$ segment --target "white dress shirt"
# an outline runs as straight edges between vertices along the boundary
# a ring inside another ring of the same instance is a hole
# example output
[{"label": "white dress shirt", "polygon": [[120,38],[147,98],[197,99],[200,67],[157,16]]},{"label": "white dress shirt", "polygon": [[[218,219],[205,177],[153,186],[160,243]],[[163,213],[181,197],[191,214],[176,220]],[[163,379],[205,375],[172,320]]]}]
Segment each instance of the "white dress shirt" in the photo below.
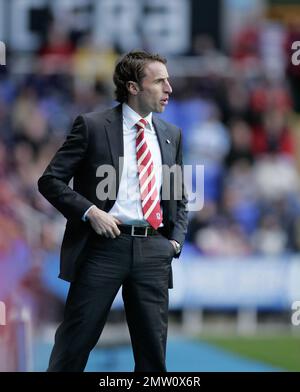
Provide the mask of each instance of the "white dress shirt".
[{"label": "white dress shirt", "polygon": [[[123,169],[116,201],[111,209],[109,213],[117,218],[124,224],[144,226],[150,225],[143,216],[139,183],[136,155],[136,135],[137,129],[135,125],[142,117],[137,113],[124,102],[122,106],[123,116],[123,130],[124,156]],[[162,183],[162,164],[161,153],[156,133],[152,121],[152,112],[144,119],[148,121],[145,130],[145,138],[151,154],[155,172],[156,184],[158,188],[158,194],[160,194]],[[90,207],[83,216],[83,220],[85,220]]]}]

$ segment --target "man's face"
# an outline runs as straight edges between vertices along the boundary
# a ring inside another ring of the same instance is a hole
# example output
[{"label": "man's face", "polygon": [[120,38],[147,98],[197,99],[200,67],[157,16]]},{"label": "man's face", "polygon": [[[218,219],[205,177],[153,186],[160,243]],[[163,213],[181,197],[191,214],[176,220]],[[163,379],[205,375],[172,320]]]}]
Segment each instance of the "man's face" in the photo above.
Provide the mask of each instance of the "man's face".
[{"label": "man's face", "polygon": [[146,65],[144,70],[145,76],[140,84],[139,88],[134,97],[134,105],[137,112],[144,116],[151,112],[155,112],[160,113],[164,111],[166,106],[168,103],[169,96],[172,92],[172,89],[168,80],[169,77],[166,66],[163,63],[155,61],[150,63]]}]

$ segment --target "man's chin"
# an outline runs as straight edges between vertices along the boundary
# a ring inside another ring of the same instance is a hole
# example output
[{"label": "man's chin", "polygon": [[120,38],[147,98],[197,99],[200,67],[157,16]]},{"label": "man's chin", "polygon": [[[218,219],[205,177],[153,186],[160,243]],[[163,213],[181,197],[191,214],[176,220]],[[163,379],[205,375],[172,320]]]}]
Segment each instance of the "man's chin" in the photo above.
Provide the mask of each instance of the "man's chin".
[{"label": "man's chin", "polygon": [[161,105],[158,107],[157,108],[156,112],[159,113],[160,113],[164,112],[165,108],[165,106]]},{"label": "man's chin", "polygon": [[158,104],[155,108],[152,109],[152,112],[156,113],[160,113],[164,112],[165,108],[165,105]]}]

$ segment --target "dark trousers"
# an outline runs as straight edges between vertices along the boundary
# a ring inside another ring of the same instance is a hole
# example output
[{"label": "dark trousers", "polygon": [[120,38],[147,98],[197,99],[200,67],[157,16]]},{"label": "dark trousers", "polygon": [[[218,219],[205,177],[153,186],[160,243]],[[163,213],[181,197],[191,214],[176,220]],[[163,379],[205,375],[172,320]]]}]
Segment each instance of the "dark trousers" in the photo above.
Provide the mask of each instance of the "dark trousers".
[{"label": "dark trousers", "polygon": [[134,237],[123,233],[115,239],[110,239],[93,234],[90,240],[87,257],[80,270],[76,281],[71,284],[65,306],[64,319],[55,334],[55,343],[51,354],[48,372],[79,372],[84,370],[90,353],[100,337],[113,301],[120,287],[122,286],[122,294],[132,345],[135,363],[135,372],[142,371],[155,371],[166,372],[165,362],[168,319],[168,285],[172,259],[174,252],[172,244],[160,234],[146,237]]}]

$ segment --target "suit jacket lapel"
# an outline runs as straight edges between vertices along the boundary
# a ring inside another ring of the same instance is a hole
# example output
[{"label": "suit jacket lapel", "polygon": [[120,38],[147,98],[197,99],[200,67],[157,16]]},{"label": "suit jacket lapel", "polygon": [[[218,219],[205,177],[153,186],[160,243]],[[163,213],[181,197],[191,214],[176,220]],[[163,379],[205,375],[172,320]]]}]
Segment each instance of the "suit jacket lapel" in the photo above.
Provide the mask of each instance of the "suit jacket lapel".
[{"label": "suit jacket lapel", "polygon": [[123,168],[122,164],[120,168],[120,163],[119,158],[123,158],[124,156],[123,128],[122,105],[120,104],[111,110],[108,115],[106,119],[105,125],[105,129],[110,150],[112,162],[113,165],[116,170],[116,196],[119,189],[119,180],[120,180]]},{"label": "suit jacket lapel", "polygon": [[167,201],[172,191],[172,180],[169,175],[168,167],[170,167],[175,163],[172,157],[169,138],[171,137],[168,134],[166,125],[157,117],[153,115],[153,123],[156,131],[159,144],[161,152],[162,160],[162,186],[160,194],[161,198],[161,203],[163,210],[163,220],[165,225],[167,221],[166,217],[170,216],[169,215],[169,204]]},{"label": "suit jacket lapel", "polygon": [[169,146],[171,145],[167,142],[168,140],[168,135],[166,125],[157,117],[153,115],[153,120],[152,120],[156,131],[162,157],[162,164],[165,165],[172,166],[174,162],[172,160],[171,152]]},{"label": "suit jacket lapel", "polygon": [[105,128],[110,149],[113,164],[116,169],[119,165],[119,157],[124,157],[123,133],[122,105],[118,105],[110,111],[106,119]]}]

